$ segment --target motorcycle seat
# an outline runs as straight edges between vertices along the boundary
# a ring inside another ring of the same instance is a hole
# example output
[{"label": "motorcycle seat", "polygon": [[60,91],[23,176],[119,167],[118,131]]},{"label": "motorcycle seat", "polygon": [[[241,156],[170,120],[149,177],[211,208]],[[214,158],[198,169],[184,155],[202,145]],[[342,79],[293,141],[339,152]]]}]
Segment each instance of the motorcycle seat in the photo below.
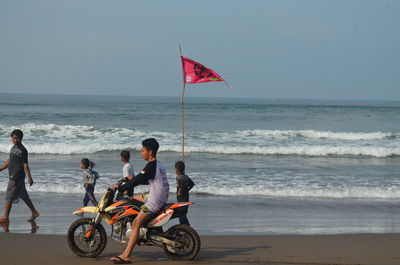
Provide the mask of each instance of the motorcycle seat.
[{"label": "motorcycle seat", "polygon": [[164,211],[170,207],[170,206],[174,204],[175,203],[168,203],[164,205],[160,210],[160,211]]},{"label": "motorcycle seat", "polygon": [[144,203],[137,200],[133,199],[131,199],[126,202],[121,205],[128,206],[135,206],[140,208],[143,204]]}]

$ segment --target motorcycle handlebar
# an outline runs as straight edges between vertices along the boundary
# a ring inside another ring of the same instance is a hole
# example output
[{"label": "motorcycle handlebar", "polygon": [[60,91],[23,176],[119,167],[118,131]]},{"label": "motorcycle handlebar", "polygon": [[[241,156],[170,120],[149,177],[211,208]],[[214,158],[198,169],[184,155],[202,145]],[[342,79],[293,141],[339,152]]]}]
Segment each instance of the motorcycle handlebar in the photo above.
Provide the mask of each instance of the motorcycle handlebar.
[{"label": "motorcycle handlebar", "polygon": [[122,185],[123,182],[127,182],[129,180],[125,177],[123,178],[122,178],[115,183],[116,184],[111,185],[106,189],[111,192],[112,191],[117,190],[113,187],[116,185],[118,185],[118,187]]}]

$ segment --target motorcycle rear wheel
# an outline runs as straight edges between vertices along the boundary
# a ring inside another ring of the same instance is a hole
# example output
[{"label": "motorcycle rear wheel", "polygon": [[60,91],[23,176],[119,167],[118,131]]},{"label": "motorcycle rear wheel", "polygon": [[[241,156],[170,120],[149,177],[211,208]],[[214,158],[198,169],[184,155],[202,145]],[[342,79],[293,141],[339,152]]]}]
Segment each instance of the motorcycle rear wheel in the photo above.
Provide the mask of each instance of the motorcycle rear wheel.
[{"label": "motorcycle rear wheel", "polygon": [[169,258],[173,260],[194,260],[198,254],[200,250],[201,244],[200,238],[196,231],[191,227],[184,224],[176,225],[171,227],[165,232],[165,236],[169,239],[177,242],[182,244],[182,247],[173,247],[167,244],[163,244],[164,251]]},{"label": "motorcycle rear wheel", "polygon": [[90,218],[81,218],[78,219],[70,225],[67,235],[67,239],[69,246],[73,252],[77,255],[81,257],[85,257],[92,258],[97,256],[102,253],[106,245],[107,241],[107,235],[105,230],[103,226],[99,224],[94,228],[94,232],[90,238],[86,240],[85,235],[89,230],[94,220]]}]

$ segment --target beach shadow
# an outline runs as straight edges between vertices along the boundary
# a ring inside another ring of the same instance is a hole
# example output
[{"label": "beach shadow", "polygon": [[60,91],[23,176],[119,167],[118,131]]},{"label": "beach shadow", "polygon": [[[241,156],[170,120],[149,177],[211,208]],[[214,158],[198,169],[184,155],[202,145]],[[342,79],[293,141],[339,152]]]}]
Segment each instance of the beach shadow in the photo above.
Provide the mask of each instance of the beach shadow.
[{"label": "beach shadow", "polygon": [[245,256],[249,257],[251,253],[259,249],[267,250],[268,249],[272,248],[272,246],[254,246],[250,247],[236,247],[232,248],[226,247],[209,247],[201,248],[201,249],[198,256],[196,260],[200,261],[212,259],[223,259],[229,257],[233,258],[233,257],[237,258]]}]

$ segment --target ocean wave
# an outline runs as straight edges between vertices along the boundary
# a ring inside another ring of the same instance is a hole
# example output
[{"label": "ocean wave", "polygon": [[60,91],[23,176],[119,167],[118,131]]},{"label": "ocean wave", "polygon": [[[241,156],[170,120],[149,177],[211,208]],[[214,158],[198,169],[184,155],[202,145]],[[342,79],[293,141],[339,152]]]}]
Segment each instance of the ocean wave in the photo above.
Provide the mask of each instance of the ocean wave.
[{"label": "ocean wave", "polygon": [[[52,183],[50,186],[49,183],[41,183],[36,182],[31,186],[26,185],[28,192],[39,193],[46,193],[69,194],[80,194],[84,195],[85,191],[82,184],[78,182],[74,183]],[[97,184],[95,188],[95,194],[103,193],[109,186],[112,182],[108,184]],[[138,193],[142,193],[146,192],[148,188],[144,186],[137,188],[136,186],[135,191]],[[6,190],[8,183],[4,182],[0,182],[0,192]]]},{"label": "ocean wave", "polygon": [[[17,126],[0,125],[0,135],[7,136],[13,129],[18,128],[23,130],[26,136],[33,139],[42,137],[58,139],[58,138],[67,139],[91,139],[107,137],[146,137],[149,133],[157,135],[161,137],[170,138],[180,138],[180,132],[174,132],[176,133],[158,131],[150,132],[143,131],[125,128],[97,128],[92,126],[80,125],[67,125],[45,124],[28,123]],[[217,138],[225,138],[228,142],[232,138],[246,138],[250,137],[275,138],[308,138],[357,141],[358,140],[379,140],[400,138],[400,133],[368,132],[369,133],[359,132],[336,132],[326,131],[304,130],[262,130],[256,129],[254,130],[248,130],[228,132],[216,132],[212,131],[188,132],[188,137],[208,138],[211,136]]]},{"label": "ocean wave", "polygon": [[[28,150],[30,154],[58,154],[62,155],[83,154],[88,154],[100,152],[113,151],[122,150],[126,149],[131,148],[135,150],[139,150],[139,146],[133,147],[128,144],[106,144],[102,143],[80,144],[58,143],[51,143],[35,144],[25,143],[25,145]],[[0,152],[5,153],[9,152],[11,145],[7,144],[0,144]]]},{"label": "ocean wave", "polygon": [[395,185],[386,187],[332,187],[328,188],[304,186],[303,185],[295,186],[286,186],[272,187],[261,185],[258,186],[251,185],[242,187],[226,186],[222,187],[210,186],[194,186],[193,193],[213,195],[230,196],[254,196],[277,197],[311,198],[330,198],[337,199],[346,198],[369,199],[400,199],[400,187]]},{"label": "ocean wave", "polygon": [[[185,151],[194,153],[235,154],[282,155],[317,156],[357,156],[388,157],[400,155],[400,133],[394,133],[372,132],[368,133],[356,132],[338,132],[307,130],[246,130],[229,132],[201,131],[187,132]],[[150,132],[125,128],[97,128],[92,126],[78,125],[63,125],[26,123],[15,127],[23,129],[25,136],[25,144],[31,154],[83,154],[130,149],[137,150],[141,148],[140,143],[144,138],[153,137],[157,138],[161,144],[160,151],[181,152],[180,140],[181,132],[172,132],[154,131]],[[0,125],[0,152],[5,153],[9,152],[11,144],[8,138],[9,132],[15,128],[11,126]]]},{"label": "ocean wave", "polygon": [[297,130],[299,131],[291,130],[248,130],[236,132],[239,135],[250,137],[254,136],[267,137],[285,137],[314,138],[319,139],[342,140],[356,141],[361,140],[373,140],[392,139],[400,137],[400,133],[391,133],[373,132],[369,133],[355,132],[336,132],[326,131],[304,130]]},{"label": "ocean wave", "polygon": [[[400,199],[400,187],[396,186],[384,187],[334,187],[328,188],[299,186],[295,187],[270,187],[261,185],[257,186],[252,185],[240,187],[236,186],[224,186],[220,187],[204,185],[196,185],[191,192],[191,194],[196,194],[200,196],[204,195],[227,196],[258,196],[267,197],[290,198],[319,198],[342,199],[346,198],[363,199]],[[36,183],[32,186],[27,188],[29,192],[38,193],[76,194],[84,194],[84,189],[80,183],[69,183],[65,184],[53,183],[49,191],[49,184],[41,183]],[[104,184],[100,184],[96,186],[96,194],[102,193],[109,186]],[[135,188],[135,193],[139,194],[147,191],[148,186],[139,186]],[[0,191],[5,191],[7,182],[0,182]],[[172,192],[170,198],[174,198]]]},{"label": "ocean wave", "polygon": [[[387,147],[359,146],[337,146],[321,145],[317,146],[303,145],[298,146],[275,146],[268,147],[246,146],[212,146],[192,147],[194,146],[185,147],[185,152],[191,152],[225,154],[247,154],[270,155],[288,155],[311,156],[359,156],[382,157],[400,156],[400,147]],[[180,146],[172,146],[170,147],[164,148],[164,151],[180,152]]]},{"label": "ocean wave", "polygon": [[[275,146],[268,147],[246,146],[234,146],[215,145],[211,146],[185,146],[185,152],[190,153],[206,153],[232,155],[248,154],[261,155],[286,155],[309,156],[354,156],[377,157],[379,158],[400,156],[400,147],[384,147],[362,146],[331,146],[327,145],[313,146],[306,145],[300,146]],[[100,152],[117,151],[126,149],[135,150],[140,150],[141,146],[139,145],[132,146],[128,144],[109,144],[95,143],[82,145],[78,144],[58,143],[45,143],[43,144],[25,144],[30,154],[57,154],[61,155],[84,154],[88,154]],[[159,152],[181,152],[181,145],[164,145],[160,147]],[[0,152],[5,153],[9,152],[11,146],[8,144],[0,144]]]}]

